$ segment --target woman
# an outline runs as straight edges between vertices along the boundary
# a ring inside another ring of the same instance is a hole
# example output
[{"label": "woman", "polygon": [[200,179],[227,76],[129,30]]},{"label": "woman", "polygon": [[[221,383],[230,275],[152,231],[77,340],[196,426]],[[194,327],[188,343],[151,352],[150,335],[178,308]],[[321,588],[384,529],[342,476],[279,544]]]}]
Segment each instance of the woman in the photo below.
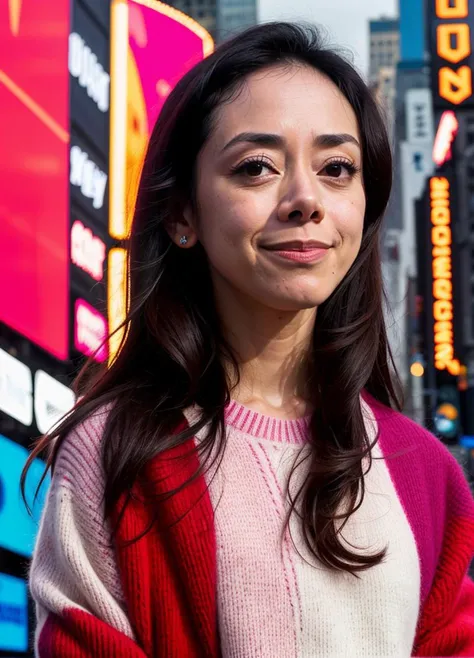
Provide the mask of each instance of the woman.
[{"label": "woman", "polygon": [[379,111],[363,81],[349,63],[323,46],[315,29],[277,23],[253,28],[222,46],[185,76],[168,98],[151,138],[142,177],[130,243],[130,310],[125,341],[112,367],[79,384],[80,403],[53,436],[43,438],[35,453],[50,445],[53,479],[31,569],[31,589],[38,611],[37,652],[39,656],[260,657],[474,655],[474,591],[466,573],[474,548],[474,504],[459,468],[439,441],[390,408],[398,406],[383,317],[379,242],[381,221],[390,193],[391,161],[388,139]]}]

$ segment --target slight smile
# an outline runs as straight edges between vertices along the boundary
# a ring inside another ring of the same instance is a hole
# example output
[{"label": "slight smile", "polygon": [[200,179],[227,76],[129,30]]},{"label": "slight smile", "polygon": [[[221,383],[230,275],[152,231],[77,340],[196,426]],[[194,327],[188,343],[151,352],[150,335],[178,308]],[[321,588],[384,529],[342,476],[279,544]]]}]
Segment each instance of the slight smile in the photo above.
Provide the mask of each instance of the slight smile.
[{"label": "slight smile", "polygon": [[327,254],[331,246],[317,241],[293,241],[281,243],[265,245],[261,248],[279,258],[305,264],[314,263],[323,259]]}]

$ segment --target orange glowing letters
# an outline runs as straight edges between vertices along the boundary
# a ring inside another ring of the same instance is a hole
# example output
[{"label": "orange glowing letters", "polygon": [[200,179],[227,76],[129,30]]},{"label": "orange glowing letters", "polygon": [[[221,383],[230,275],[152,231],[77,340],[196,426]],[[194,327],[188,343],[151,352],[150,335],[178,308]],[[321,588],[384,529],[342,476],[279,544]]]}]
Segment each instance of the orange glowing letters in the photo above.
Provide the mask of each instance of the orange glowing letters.
[{"label": "orange glowing letters", "polygon": [[434,355],[435,367],[439,370],[446,370],[453,375],[458,375],[460,366],[459,361],[454,358],[454,342],[453,321],[454,317],[453,300],[452,267],[452,243],[450,197],[450,187],[448,179],[444,177],[433,177],[430,181],[431,217],[431,225],[433,292],[434,346]]},{"label": "orange glowing letters", "polygon": [[[441,23],[436,29],[436,46],[438,56],[447,64],[440,67],[438,74],[438,89],[440,97],[455,105],[459,105],[468,99],[473,94],[472,81],[472,71],[469,65],[462,65],[455,70],[454,66],[469,57],[472,52],[470,27],[466,20],[454,23]],[[468,0],[457,0],[453,3],[448,0],[436,0],[436,17],[441,20],[458,19],[465,19],[469,16]]]}]

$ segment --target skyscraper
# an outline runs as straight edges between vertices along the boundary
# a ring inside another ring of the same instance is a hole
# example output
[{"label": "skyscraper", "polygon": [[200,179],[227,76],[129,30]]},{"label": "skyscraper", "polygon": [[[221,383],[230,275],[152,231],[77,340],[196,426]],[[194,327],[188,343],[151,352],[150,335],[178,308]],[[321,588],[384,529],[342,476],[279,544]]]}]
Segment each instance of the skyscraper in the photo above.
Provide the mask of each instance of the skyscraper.
[{"label": "skyscraper", "polygon": [[168,0],[168,4],[180,10],[200,23],[203,27],[209,31],[217,42],[222,41],[257,22],[257,0]]},{"label": "skyscraper", "polygon": [[205,29],[209,31],[214,38],[216,37],[217,27],[217,5],[219,0],[168,0],[167,3],[191,17],[201,24]]},{"label": "skyscraper", "polygon": [[257,22],[257,0],[217,0],[217,40],[221,41],[236,34],[237,32],[253,25]]},{"label": "skyscraper", "polygon": [[399,38],[399,19],[382,18],[369,22],[370,42],[369,82],[375,89],[379,100],[387,113],[387,117],[390,125],[394,122],[394,115],[396,68],[399,58],[400,47]]},{"label": "skyscraper", "polygon": [[[431,155],[433,124],[429,86],[429,73],[424,60],[425,47],[424,28],[424,0],[399,0],[399,21],[376,21],[371,23],[371,80],[378,80],[389,67],[393,85],[386,84],[383,102],[388,111],[393,144],[394,170],[393,191],[384,222],[385,228],[383,239],[383,268],[389,306],[388,323],[389,340],[395,357],[396,364],[404,386],[406,403],[405,412],[422,423],[421,378],[411,376],[411,363],[419,360],[418,347],[416,339],[419,301],[416,297],[416,281],[417,273],[415,245],[416,241],[414,202],[422,192],[424,181],[432,169]],[[382,39],[386,42],[384,47],[379,46]],[[396,27],[398,35],[393,35]]]}]

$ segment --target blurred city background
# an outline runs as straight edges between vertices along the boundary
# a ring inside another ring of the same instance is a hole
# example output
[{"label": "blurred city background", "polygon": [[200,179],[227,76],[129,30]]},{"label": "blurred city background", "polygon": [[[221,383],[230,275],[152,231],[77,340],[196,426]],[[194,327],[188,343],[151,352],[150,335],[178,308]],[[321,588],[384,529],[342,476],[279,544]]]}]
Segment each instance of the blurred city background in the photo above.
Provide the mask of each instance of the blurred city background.
[{"label": "blurred city background", "polygon": [[[31,656],[33,610],[27,593],[26,573],[47,480],[30,518],[24,509],[17,486],[31,441],[47,431],[75,403],[70,383],[85,357],[107,362],[115,354],[120,335],[98,351],[105,335],[119,326],[125,314],[126,252],[120,243],[127,235],[139,170],[150,131],[168,94],[181,76],[224,39],[257,22],[276,19],[307,20],[322,26],[329,42],[348,54],[368,81],[385,114],[394,150],[394,186],[381,246],[387,295],[387,320],[391,343],[405,392],[405,413],[437,434],[461,462],[471,479],[474,445],[474,129],[473,56],[474,0],[236,0],[176,0],[167,4],[151,0],[0,0],[0,656]],[[30,501],[44,464],[37,459],[26,487]]]}]

